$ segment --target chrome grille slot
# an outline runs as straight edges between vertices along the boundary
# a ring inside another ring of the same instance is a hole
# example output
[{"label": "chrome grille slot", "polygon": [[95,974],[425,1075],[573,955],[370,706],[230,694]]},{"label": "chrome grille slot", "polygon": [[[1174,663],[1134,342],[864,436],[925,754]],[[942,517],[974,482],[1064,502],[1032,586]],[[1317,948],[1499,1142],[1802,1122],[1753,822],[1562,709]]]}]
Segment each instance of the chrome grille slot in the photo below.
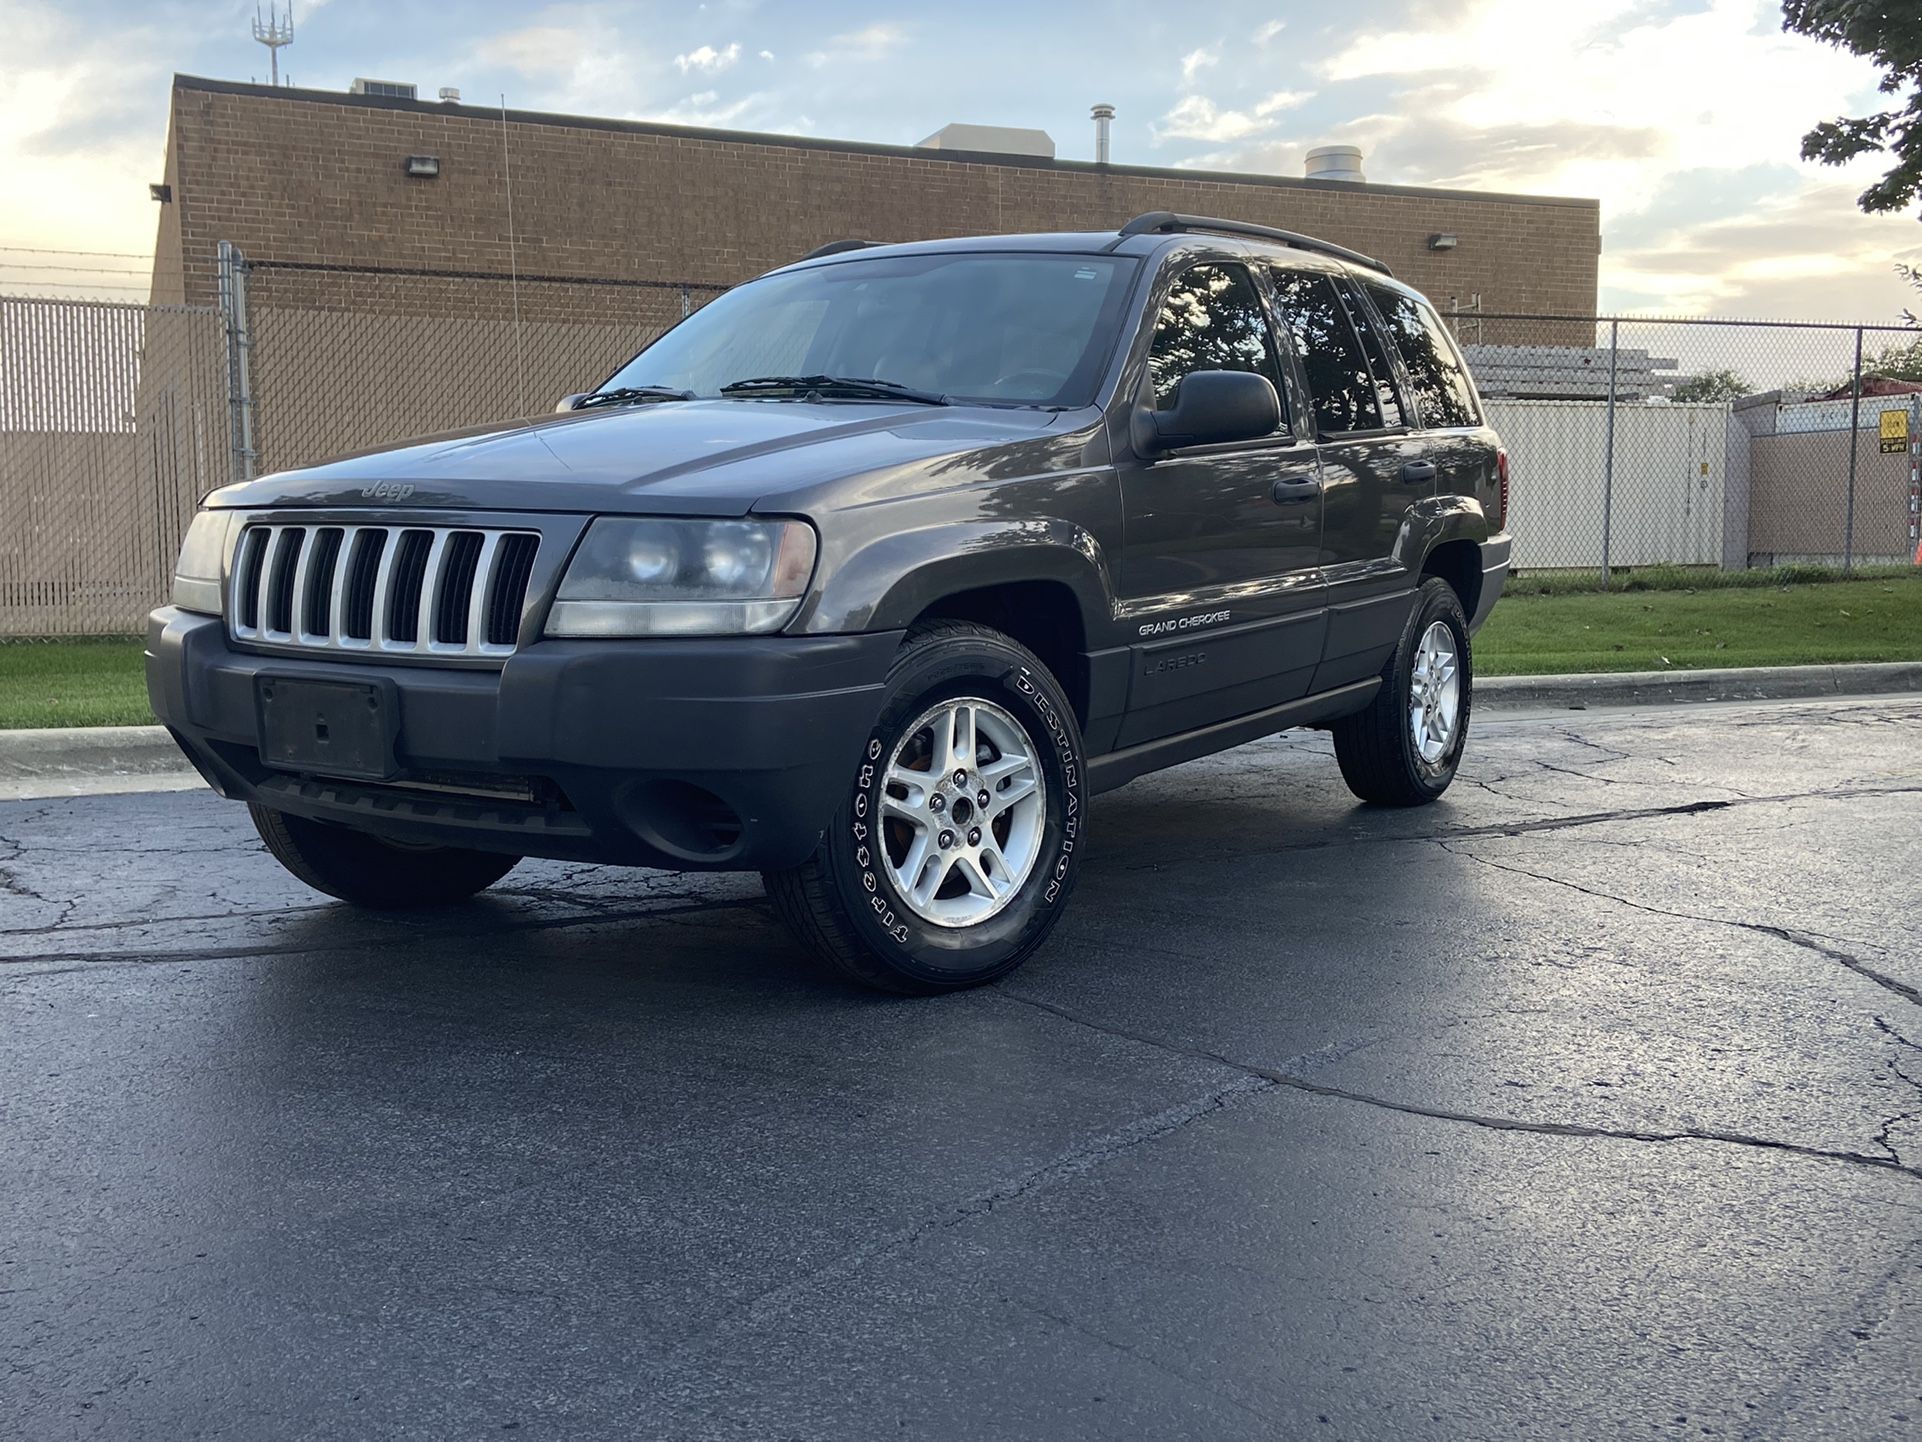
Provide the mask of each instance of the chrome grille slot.
[{"label": "chrome grille slot", "polygon": [[293,629],[293,605],[297,582],[297,566],[304,552],[305,529],[298,527],[284,527],[276,533],[262,609],[264,613],[263,626],[267,637],[290,637]]},{"label": "chrome grille slot", "polygon": [[304,645],[313,637],[328,638],[333,631],[334,583],[343,533],[340,527],[326,527],[315,531],[310,549],[311,555],[306,582],[300,589],[300,637]]},{"label": "chrome grille slot", "polygon": [[344,642],[371,643],[374,597],[380,565],[387,543],[387,535],[384,529],[356,529],[350,551],[350,559],[346,574],[346,589],[343,599],[345,610],[341,632]]},{"label": "chrome grille slot", "polygon": [[501,537],[491,587],[486,593],[486,629],[485,640],[487,644],[512,646],[518,637],[521,615],[538,545],[538,537],[523,533],[508,533]]},{"label": "chrome grille slot", "polygon": [[420,604],[425,585],[429,559],[436,542],[435,533],[411,528],[400,533],[385,612],[385,638],[391,641],[412,646],[420,639]]},{"label": "chrome grille slot", "polygon": [[314,527],[263,522],[248,527],[236,552],[229,580],[229,627],[234,639],[303,650],[418,655],[424,657],[502,657],[514,652],[540,539],[537,533],[485,528],[333,524]]}]

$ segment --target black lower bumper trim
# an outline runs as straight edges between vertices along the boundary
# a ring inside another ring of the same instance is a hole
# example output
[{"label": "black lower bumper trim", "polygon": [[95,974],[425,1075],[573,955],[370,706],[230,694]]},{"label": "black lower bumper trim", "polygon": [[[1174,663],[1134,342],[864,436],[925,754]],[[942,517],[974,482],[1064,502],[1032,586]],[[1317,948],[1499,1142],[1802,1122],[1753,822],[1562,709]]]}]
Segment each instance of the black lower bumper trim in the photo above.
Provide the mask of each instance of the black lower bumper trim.
[{"label": "black lower bumper trim", "polygon": [[[154,614],[146,654],[153,708],[204,776],[222,795],[411,839],[540,856],[685,869],[756,869],[792,865],[811,853],[846,788],[882,702],[882,685],[900,635],[537,642],[508,659],[498,671],[317,660],[243,651],[229,645],[220,621],[167,608]],[[277,770],[261,763],[255,690],[258,678],[347,679],[376,675],[391,683],[398,713],[395,776],[374,782]]]}]

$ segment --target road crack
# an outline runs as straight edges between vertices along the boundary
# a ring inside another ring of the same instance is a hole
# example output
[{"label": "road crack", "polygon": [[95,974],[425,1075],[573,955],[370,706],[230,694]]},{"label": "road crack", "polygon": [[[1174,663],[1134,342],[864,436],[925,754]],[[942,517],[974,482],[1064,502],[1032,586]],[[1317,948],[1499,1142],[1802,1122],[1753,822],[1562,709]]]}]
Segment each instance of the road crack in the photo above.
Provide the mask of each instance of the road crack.
[{"label": "road crack", "polygon": [[1048,1013],[1074,1025],[1174,1054],[1211,1062],[1290,1090],[1423,1118],[1452,1122],[1500,1132],[1517,1132],[1548,1136],[1658,1144],[1694,1141],[1743,1147],[1896,1172],[1922,1181],[1922,1169],[1887,1156],[1811,1146],[1715,1128],[1687,1128],[1665,1131],[1604,1127],[1578,1123],[1535,1121],[1453,1110],[1399,1101],[1318,1082],[1282,1070],[1239,1060],[1206,1049],[1191,1047],[1086,1017],[1054,1004],[996,986],[994,996]]},{"label": "road crack", "polygon": [[1673,910],[1638,901],[1545,873],[1498,861],[1449,845],[1456,837],[1434,837],[1444,850],[1488,867],[1565,888],[1601,900],[1612,902],[1648,914],[1734,928],[1773,938],[1820,955],[1911,1004],[1922,1006],[1922,990],[1891,976],[1850,953],[1828,945],[1815,936],[1777,925]]}]

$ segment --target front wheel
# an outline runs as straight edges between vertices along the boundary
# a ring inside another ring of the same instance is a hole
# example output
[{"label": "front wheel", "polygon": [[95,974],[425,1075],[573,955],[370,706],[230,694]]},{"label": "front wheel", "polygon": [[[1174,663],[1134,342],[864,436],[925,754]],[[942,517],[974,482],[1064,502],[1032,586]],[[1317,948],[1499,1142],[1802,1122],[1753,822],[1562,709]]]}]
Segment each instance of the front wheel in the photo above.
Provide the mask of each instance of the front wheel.
[{"label": "front wheel", "polygon": [[890,670],[888,697],[821,847],[801,866],[764,876],[775,909],[807,947],[853,980],[887,991],[928,994],[980,985],[1011,972],[1039,946],[1067,901],[1084,835],[1084,764],[1076,718],[1058,683],[1037,658],[1005,635],[971,623],[939,621],[911,632]]},{"label": "front wheel", "polygon": [[1383,674],[1382,685],[1367,709],[1336,723],[1332,729],[1337,759],[1348,787],[1360,799],[1384,806],[1422,805],[1440,797],[1454,778],[1464,749],[1472,700],[1472,657],[1466,616],[1453,589],[1443,580],[1429,576],[1420,586],[1415,607]]},{"label": "front wheel", "polygon": [[290,815],[258,804],[250,804],[250,814],[269,851],[294,876],[312,888],[355,905],[381,909],[441,906],[467,899],[504,877],[521,859],[515,856],[439,845],[419,845],[393,841],[347,827]]}]

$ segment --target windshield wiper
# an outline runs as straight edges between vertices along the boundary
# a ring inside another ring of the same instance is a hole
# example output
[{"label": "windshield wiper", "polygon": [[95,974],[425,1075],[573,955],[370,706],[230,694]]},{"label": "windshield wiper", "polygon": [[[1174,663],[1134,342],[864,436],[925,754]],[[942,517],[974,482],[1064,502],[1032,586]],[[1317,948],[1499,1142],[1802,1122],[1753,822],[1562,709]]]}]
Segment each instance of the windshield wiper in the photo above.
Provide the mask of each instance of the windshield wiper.
[{"label": "windshield wiper", "polygon": [[785,393],[814,394],[847,398],[893,400],[933,405],[950,405],[949,399],[944,395],[881,379],[807,375],[803,376],[768,376],[738,380],[721,387],[720,394],[724,396]]},{"label": "windshield wiper", "polygon": [[645,385],[634,387],[623,387],[588,394],[576,401],[573,408],[577,410],[609,405],[631,404],[661,401],[686,401],[696,399],[693,391],[662,386]]}]

